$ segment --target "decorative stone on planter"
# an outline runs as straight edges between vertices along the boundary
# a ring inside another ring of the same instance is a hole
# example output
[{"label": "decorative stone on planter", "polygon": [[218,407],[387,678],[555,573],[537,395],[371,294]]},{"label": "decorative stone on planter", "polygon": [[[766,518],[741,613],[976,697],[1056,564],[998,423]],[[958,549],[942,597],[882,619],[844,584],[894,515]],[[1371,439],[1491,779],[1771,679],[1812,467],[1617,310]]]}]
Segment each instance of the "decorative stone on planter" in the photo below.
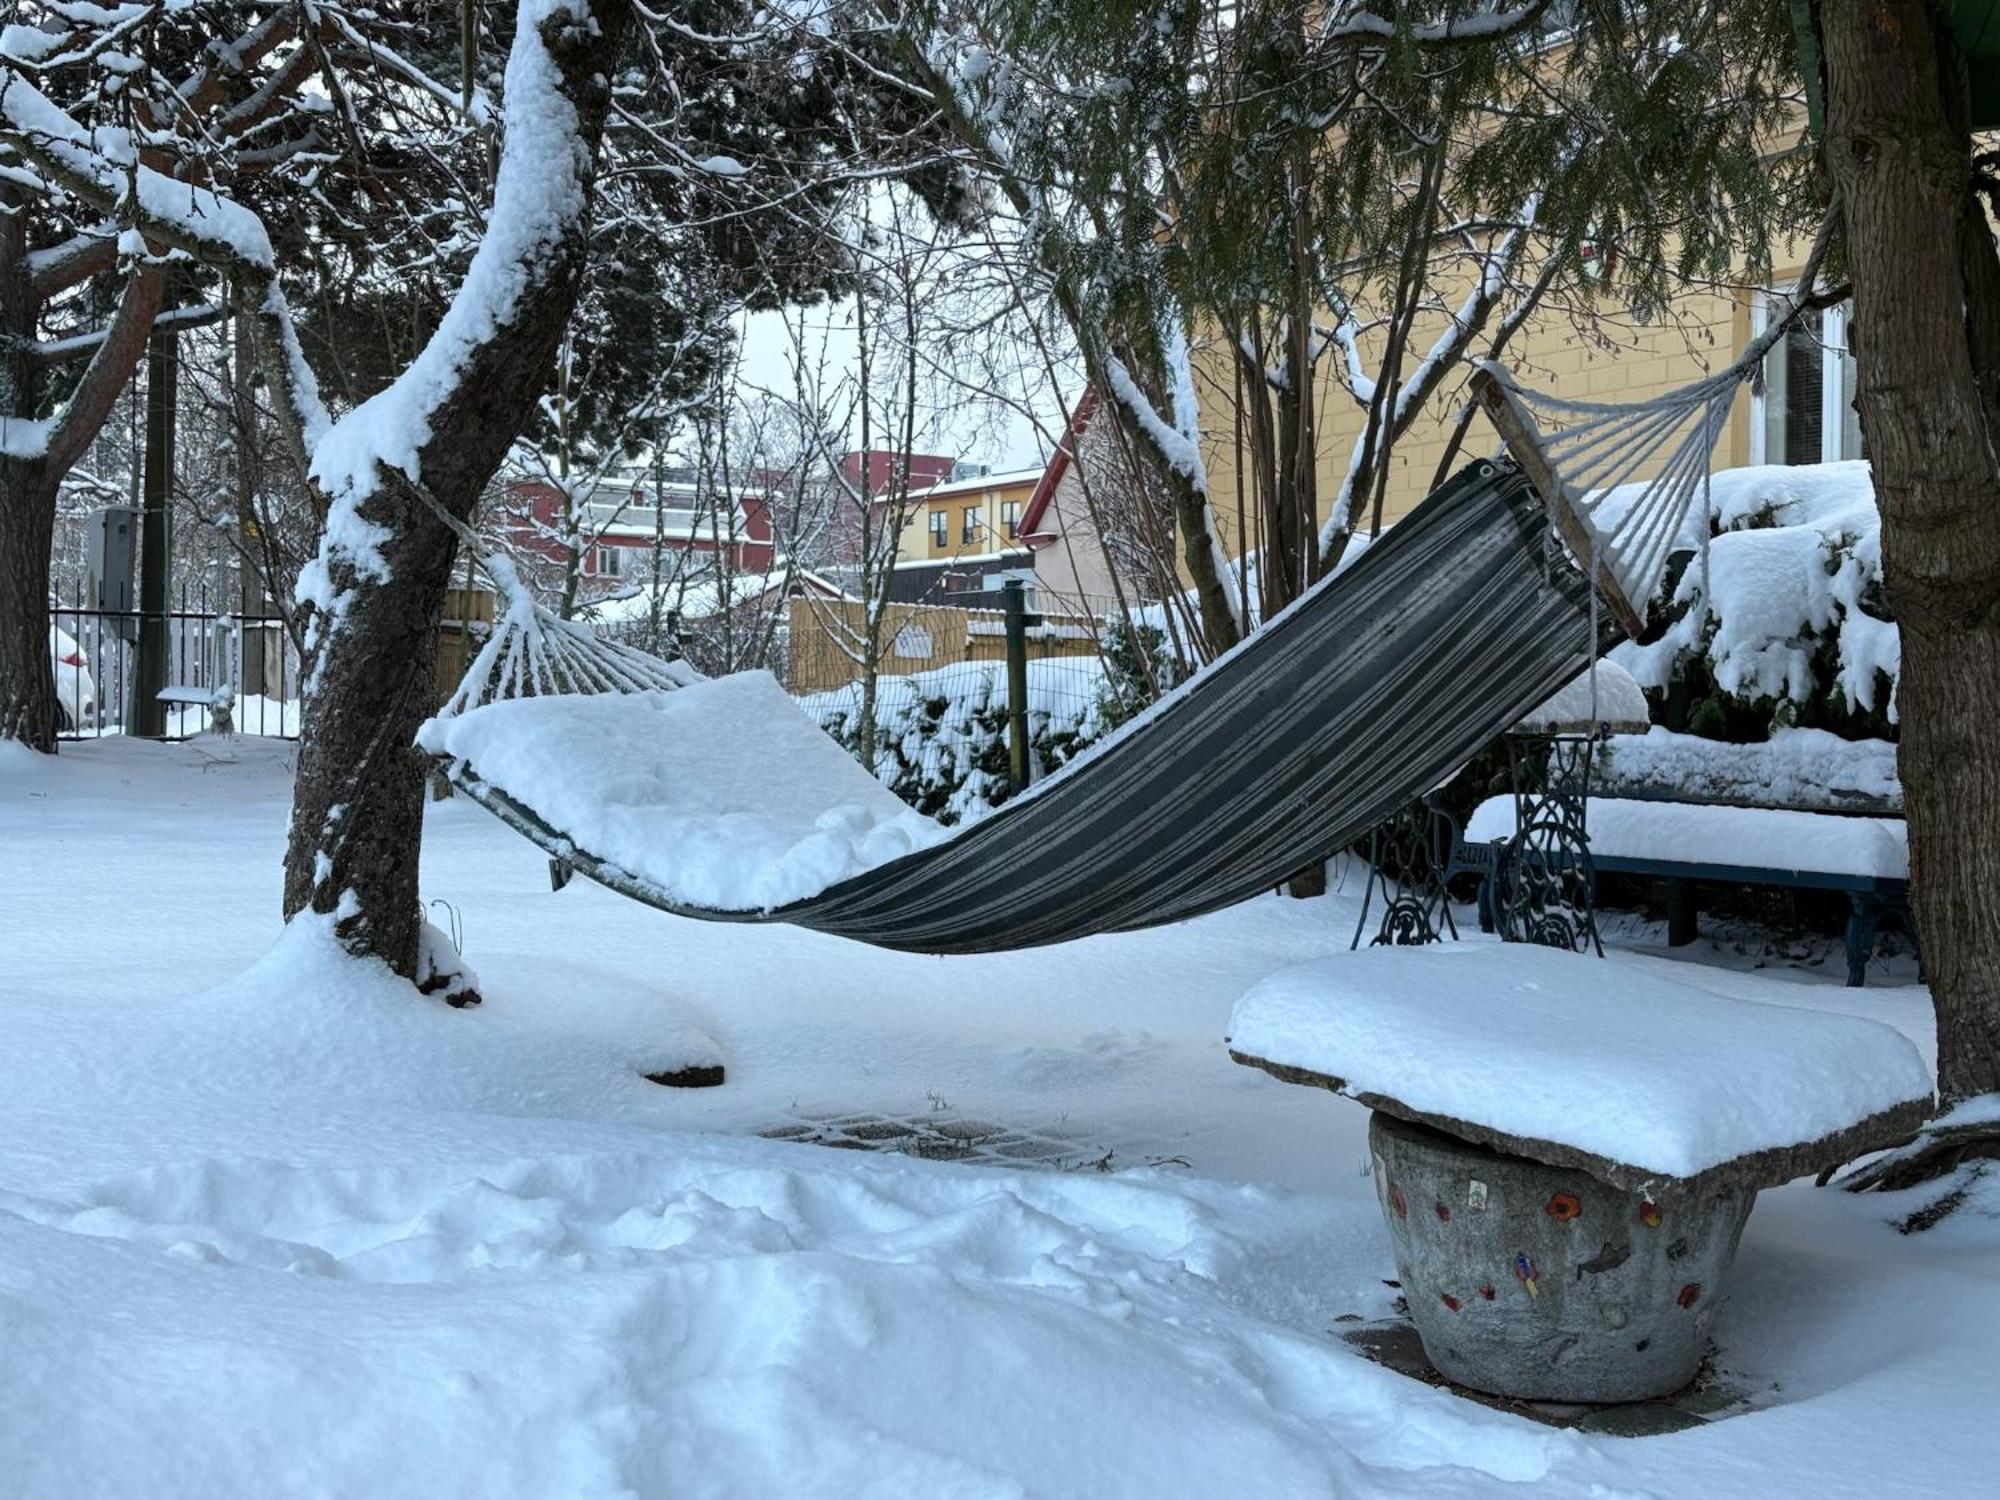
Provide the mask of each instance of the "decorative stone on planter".
[{"label": "decorative stone on planter", "polygon": [[1674,982],[1652,968],[1523,945],[1466,944],[1415,949],[1378,948],[1275,973],[1243,995],[1231,1016],[1231,1057],[1289,1082],[1328,1088],[1368,1105],[1375,1182],[1412,1319],[1431,1363],[1445,1376],[1494,1395],[1530,1400],[1621,1402],[1668,1394],[1695,1376],[1755,1192],[1907,1138],[1931,1110],[1931,1074],[1912,1044],[1896,1030],[1862,1018],[1728,998]]},{"label": "decorative stone on planter", "polygon": [[1753,1201],[1752,1193],[1727,1189],[1706,1198],[1677,1197],[1662,1205],[1643,1192],[1618,1190],[1583,1173],[1504,1154],[1377,1112],[1370,1120],[1369,1138],[1375,1178],[1410,1313],[1431,1363],[1446,1377],[1475,1389],[1522,1399],[1586,1402],[1633,1401],[1669,1393],[1689,1383],[1702,1361],[1719,1295]]}]

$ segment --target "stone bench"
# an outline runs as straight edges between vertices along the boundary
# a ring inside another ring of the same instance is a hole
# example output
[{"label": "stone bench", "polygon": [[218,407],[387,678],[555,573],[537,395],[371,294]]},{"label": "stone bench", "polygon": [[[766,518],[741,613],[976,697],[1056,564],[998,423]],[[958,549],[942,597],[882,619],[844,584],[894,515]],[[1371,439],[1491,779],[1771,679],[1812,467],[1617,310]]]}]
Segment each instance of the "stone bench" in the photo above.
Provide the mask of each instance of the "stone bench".
[{"label": "stone bench", "polygon": [[1257,984],[1236,1003],[1228,1042],[1233,1059],[1287,1081],[1335,1090],[1368,1106],[1375,1182],[1411,1315],[1431,1364],[1454,1381],[1502,1396],[1561,1401],[1634,1401],[1676,1390],[1696,1374],[1742,1228],[1757,1191],[1841,1163],[1909,1136],[1931,1111],[1931,1074],[1912,1043],[1895,1029],[1861,1018],[1730,998],[1662,977],[1649,967],[1525,945],[1473,943],[1412,949],[1377,948],[1278,972]]}]

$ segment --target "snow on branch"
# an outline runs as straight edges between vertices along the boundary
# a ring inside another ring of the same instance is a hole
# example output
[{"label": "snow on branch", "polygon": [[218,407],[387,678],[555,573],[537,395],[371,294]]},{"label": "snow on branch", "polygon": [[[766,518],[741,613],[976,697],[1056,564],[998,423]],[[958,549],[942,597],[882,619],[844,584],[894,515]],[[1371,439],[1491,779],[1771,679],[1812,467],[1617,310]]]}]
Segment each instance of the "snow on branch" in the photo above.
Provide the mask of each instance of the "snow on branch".
[{"label": "snow on branch", "polygon": [[1214,523],[1209,482],[1199,445],[1199,412],[1186,336],[1177,318],[1164,314],[1160,319],[1161,353],[1172,417],[1163,416],[1116,354],[1106,349],[1102,362],[1104,379],[1114,398],[1132,417],[1146,439],[1171,470],[1184,478],[1197,498],[1204,543],[1211,556],[1229,611],[1245,632],[1250,626],[1231,561]]},{"label": "snow on branch", "polygon": [[1376,381],[1367,373],[1359,347],[1360,330],[1350,311],[1330,330],[1328,337],[1342,352],[1346,386],[1355,399],[1364,405],[1372,403],[1376,395]]},{"label": "snow on branch", "polygon": [[1205,486],[1205,474],[1196,445],[1165,419],[1138,385],[1123,362],[1116,355],[1107,352],[1104,358],[1104,375],[1113,395],[1135,420],[1151,444],[1170,468],[1198,486]]},{"label": "snow on branch", "polygon": [[[512,323],[527,293],[541,278],[546,260],[577,227],[588,203],[589,155],[575,107],[563,92],[561,71],[549,52],[543,30],[566,19],[580,25],[592,24],[586,0],[527,0],[521,5],[504,81],[504,136],[487,230],[448,311],[425,347],[392,384],[335,423],[311,450],[311,475],[338,512],[347,517],[379,488],[385,470],[419,478],[421,451],[432,436],[433,418],[460,393],[461,379],[476,354]],[[349,560],[361,576],[374,576],[383,565],[368,526],[342,534],[329,513],[328,547],[355,543]]]},{"label": "snow on branch", "polygon": [[170,177],[138,161],[130,133],[113,127],[90,132],[19,72],[0,72],[0,137],[62,186],[93,207],[133,221],[147,234],[215,263],[244,265],[268,273],[276,267],[270,241],[257,214],[209,189]]},{"label": "snow on branch", "polygon": [[459,91],[442,83],[376,38],[365,35],[337,10],[329,9],[321,13],[327,24],[378,67],[400,78],[454,112],[462,112],[467,120],[481,129],[490,128],[494,122],[491,103],[484,89],[474,83],[468,100],[462,99]]},{"label": "snow on branch", "polygon": [[[1356,437],[1348,468],[1318,539],[1322,557],[1329,555],[1342,536],[1352,529],[1355,498],[1367,471],[1380,464],[1396,437],[1402,433],[1484,326],[1507,286],[1508,275],[1518,260],[1525,241],[1525,232],[1535,221],[1539,200],[1531,198],[1523,211],[1522,224],[1501,236],[1480,258],[1478,279],[1408,378],[1395,388],[1393,402]],[[1366,382],[1366,403],[1373,408],[1382,396],[1373,381]]]},{"label": "snow on branch", "polygon": [[1485,11],[1430,24],[1398,26],[1397,21],[1366,9],[1331,15],[1320,37],[1324,47],[1401,39],[1425,46],[1442,46],[1496,41],[1534,27],[1548,8],[1550,0],[1532,0],[1528,3],[1505,10]]},{"label": "snow on branch", "polygon": [[[0,140],[37,166],[57,185],[113,222],[128,224],[145,240],[180,250],[229,273],[255,293],[243,298],[267,338],[284,354],[281,414],[290,418],[302,449],[309,450],[330,425],[313,378],[300,351],[289,308],[277,284],[275,254],[258,214],[209,188],[176,179],[140,163],[129,132],[113,127],[90,132],[18,71],[0,72]],[[15,58],[19,52],[13,28],[0,36],[0,57]],[[80,247],[65,260],[88,263],[88,253]],[[56,275],[68,274],[53,261],[44,268]],[[130,244],[130,253],[144,253],[145,244]]]}]

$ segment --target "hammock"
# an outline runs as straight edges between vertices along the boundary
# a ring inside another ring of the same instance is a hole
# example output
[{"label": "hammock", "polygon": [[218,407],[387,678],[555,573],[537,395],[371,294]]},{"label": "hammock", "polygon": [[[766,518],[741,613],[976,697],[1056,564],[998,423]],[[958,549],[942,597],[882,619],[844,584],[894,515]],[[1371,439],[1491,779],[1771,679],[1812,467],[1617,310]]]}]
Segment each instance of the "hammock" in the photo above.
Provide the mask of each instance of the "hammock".
[{"label": "hammock", "polygon": [[[1596,652],[1591,589],[1549,534],[1548,511],[1516,467],[1482,462],[1462,471],[1354,561],[1089,754],[955,835],[776,908],[725,910],[696,904],[582,847],[528,803],[463,759],[446,762],[447,775],[468,794],[558,859],[618,892],[672,913],[705,919],[786,922],[889,948],[943,954],[1011,949],[1178,921],[1255,896],[1357,839],[1405,802],[1445,779],[1516,718],[1580,672]],[[504,624],[446,713],[462,713],[510,692],[541,692],[529,642],[503,643]],[[625,656],[598,675],[635,672]],[[580,684],[588,673],[573,663],[567,676]]]}]

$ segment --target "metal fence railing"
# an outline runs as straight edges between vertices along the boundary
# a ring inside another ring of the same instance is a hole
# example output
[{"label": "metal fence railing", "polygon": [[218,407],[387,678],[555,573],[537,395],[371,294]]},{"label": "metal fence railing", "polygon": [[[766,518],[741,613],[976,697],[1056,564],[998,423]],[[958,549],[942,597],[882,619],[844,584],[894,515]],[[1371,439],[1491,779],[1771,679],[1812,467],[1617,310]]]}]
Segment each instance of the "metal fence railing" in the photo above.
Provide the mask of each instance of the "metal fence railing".
[{"label": "metal fence railing", "polygon": [[[297,738],[300,720],[298,655],[278,613],[253,614],[213,607],[207,589],[182,588],[176,607],[152,618],[164,624],[167,650],[166,687],[222,696],[232,729],[242,734]],[[141,628],[150,618],[139,611],[88,608],[80,592],[68,603],[58,600],[52,611],[51,655],[54,666],[62,737],[76,739],[132,732],[138,723],[138,657]],[[165,709],[165,731],[169,738],[185,738],[216,726],[219,715],[215,708],[200,702],[169,702]]]}]

